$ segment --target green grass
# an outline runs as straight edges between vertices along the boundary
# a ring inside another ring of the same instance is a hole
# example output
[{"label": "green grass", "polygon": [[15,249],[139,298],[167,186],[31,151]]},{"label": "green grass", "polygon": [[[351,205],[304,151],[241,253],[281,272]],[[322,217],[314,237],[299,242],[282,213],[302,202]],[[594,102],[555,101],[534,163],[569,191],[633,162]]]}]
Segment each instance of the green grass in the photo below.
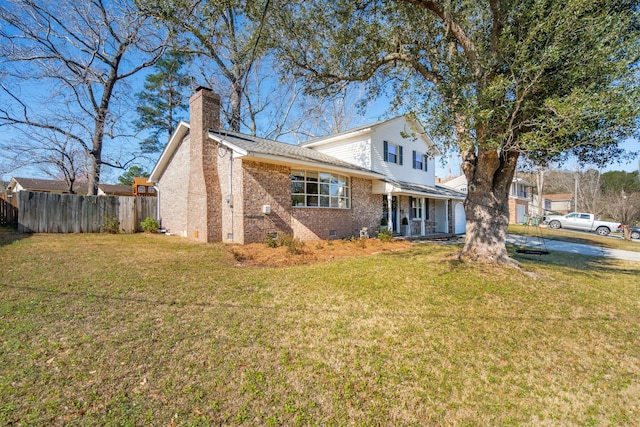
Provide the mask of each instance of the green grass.
[{"label": "green grass", "polygon": [[612,233],[611,236],[600,236],[594,233],[559,229],[555,230],[545,226],[541,227],[528,227],[521,225],[510,224],[509,227],[509,232],[513,234],[518,234],[538,236],[539,234],[545,238],[568,242],[600,246],[609,248],[640,252],[640,242],[636,241],[626,241],[622,239],[622,233]]},{"label": "green grass", "polygon": [[450,257],[459,247],[421,243],[404,252],[361,257],[320,264],[279,269],[233,267],[223,246],[193,244],[179,238],[154,235],[34,235],[29,237],[3,233],[0,238],[3,266],[0,272],[0,425],[374,425],[637,425],[640,415],[639,263],[558,254],[518,259],[536,278],[514,270],[462,263]]}]

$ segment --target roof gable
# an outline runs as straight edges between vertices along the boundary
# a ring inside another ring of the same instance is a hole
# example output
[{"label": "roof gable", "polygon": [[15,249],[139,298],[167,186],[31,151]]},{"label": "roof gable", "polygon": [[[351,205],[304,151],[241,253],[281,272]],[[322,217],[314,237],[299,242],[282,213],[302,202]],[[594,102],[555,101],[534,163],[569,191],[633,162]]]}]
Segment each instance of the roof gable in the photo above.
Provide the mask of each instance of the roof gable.
[{"label": "roof gable", "polygon": [[420,122],[413,115],[403,115],[389,119],[383,120],[370,124],[350,129],[339,133],[315,138],[300,145],[311,148],[347,140],[356,137],[363,137],[372,135],[385,128],[396,126],[403,126],[402,136],[406,138],[414,138],[424,143],[431,154],[434,156],[441,154],[438,149]]},{"label": "roof gable", "polygon": [[232,149],[240,156],[252,157],[270,161],[279,160],[284,162],[299,163],[304,166],[311,164],[333,168],[346,169],[356,173],[365,174],[377,177],[383,176],[366,168],[359,167],[318,151],[302,146],[289,144],[234,132],[222,130],[209,130],[209,137]]},{"label": "roof gable", "polygon": [[182,142],[185,136],[189,133],[190,125],[184,121],[180,121],[177,126],[169,141],[162,152],[148,179],[149,182],[154,183],[158,182],[170,162],[171,158]]},{"label": "roof gable", "polygon": [[[383,176],[379,173],[342,161],[334,157],[303,146],[289,144],[230,131],[209,129],[208,137],[233,150],[235,155],[260,159],[269,162],[274,162],[298,164],[302,166],[310,166],[336,168],[344,171],[379,178]],[[169,164],[173,155],[191,129],[189,124],[181,121],[176,128],[166,147],[161,154],[148,179],[152,183],[158,182]]]}]

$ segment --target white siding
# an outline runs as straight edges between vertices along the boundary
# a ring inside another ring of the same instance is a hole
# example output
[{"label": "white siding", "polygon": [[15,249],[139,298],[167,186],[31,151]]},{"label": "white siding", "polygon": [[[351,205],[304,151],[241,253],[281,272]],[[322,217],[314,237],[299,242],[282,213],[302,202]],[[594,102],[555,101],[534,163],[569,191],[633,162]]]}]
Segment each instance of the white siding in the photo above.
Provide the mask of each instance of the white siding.
[{"label": "white siding", "polygon": [[335,142],[316,147],[314,149],[334,157],[341,160],[364,168],[371,169],[371,156],[370,141],[368,136],[358,138]]},{"label": "white siding", "polygon": [[[435,184],[435,153],[431,152],[430,147],[427,143],[426,136],[412,137],[402,137],[403,133],[410,134],[414,131],[403,116],[374,126],[370,132],[362,132],[357,136],[340,140],[334,142],[312,146],[313,149],[335,157],[343,161],[384,174],[389,178],[399,181],[434,186]],[[384,140],[403,147],[403,164],[401,165],[384,161]],[[427,170],[413,169],[413,150],[433,157],[426,160]]]},{"label": "white siding", "polygon": [[[430,150],[423,138],[404,138],[401,133],[406,132],[410,134],[411,130],[404,120],[395,120],[383,124],[376,128],[372,136],[371,136],[373,152],[372,161],[372,170],[382,173],[392,179],[404,182],[422,184],[431,186],[435,185],[435,159],[432,158],[427,161],[427,171],[421,170],[413,169],[413,150],[425,154],[429,154]],[[401,165],[384,161],[384,141],[394,144],[399,145],[403,147],[403,164]]]}]

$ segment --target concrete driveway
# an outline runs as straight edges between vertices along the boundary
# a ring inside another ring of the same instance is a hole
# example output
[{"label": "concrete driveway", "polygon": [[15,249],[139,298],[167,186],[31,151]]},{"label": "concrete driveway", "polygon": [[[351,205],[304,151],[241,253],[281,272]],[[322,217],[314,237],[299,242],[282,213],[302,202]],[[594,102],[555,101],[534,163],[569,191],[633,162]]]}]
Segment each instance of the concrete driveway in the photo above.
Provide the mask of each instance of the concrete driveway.
[{"label": "concrete driveway", "polygon": [[580,244],[554,240],[546,238],[542,241],[537,236],[529,236],[513,235],[509,234],[506,242],[519,246],[535,249],[545,247],[549,250],[594,256],[599,256],[623,260],[640,262],[640,252],[627,251],[623,250],[606,248],[600,246]]}]

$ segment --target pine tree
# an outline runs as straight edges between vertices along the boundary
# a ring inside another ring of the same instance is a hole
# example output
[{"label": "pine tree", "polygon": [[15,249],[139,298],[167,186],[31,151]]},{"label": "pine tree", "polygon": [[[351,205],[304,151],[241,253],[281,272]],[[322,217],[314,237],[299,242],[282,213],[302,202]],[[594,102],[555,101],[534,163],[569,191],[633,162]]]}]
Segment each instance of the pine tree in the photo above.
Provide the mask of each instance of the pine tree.
[{"label": "pine tree", "polygon": [[154,67],[155,72],[147,76],[144,86],[145,90],[136,94],[138,101],[137,111],[139,118],[133,123],[138,131],[149,130],[151,134],[141,143],[141,150],[146,153],[152,153],[161,151],[173,132],[182,115],[188,108],[188,97],[185,93],[191,84],[191,78],[182,71],[190,60],[188,54],[175,50],[170,50],[162,57]]}]

